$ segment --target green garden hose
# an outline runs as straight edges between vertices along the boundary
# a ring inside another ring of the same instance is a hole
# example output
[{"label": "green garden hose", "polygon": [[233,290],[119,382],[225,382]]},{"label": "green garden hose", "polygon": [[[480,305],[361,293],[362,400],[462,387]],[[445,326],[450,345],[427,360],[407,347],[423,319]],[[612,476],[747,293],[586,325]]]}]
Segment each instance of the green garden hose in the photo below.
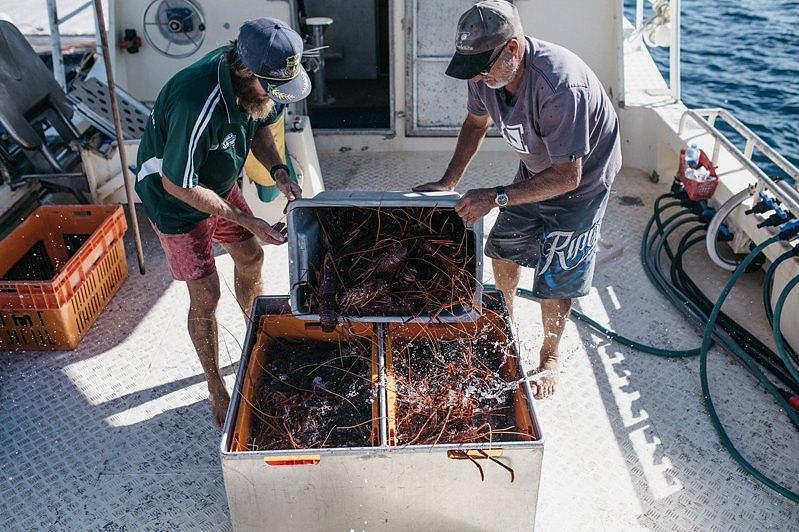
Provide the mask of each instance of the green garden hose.
[{"label": "green garden hose", "polygon": [[795,380],[799,380],[799,373],[793,365],[793,363],[788,354],[788,349],[781,333],[780,324],[783,307],[788,295],[791,291],[799,282],[799,274],[786,284],[777,300],[774,311],[774,315],[772,321],[772,329],[773,337],[777,347],[777,351],[789,372]]},{"label": "green garden hose", "polygon": [[[763,249],[780,239],[780,235],[774,235],[754,248],[739,265],[723,289],[708,319],[703,335],[700,357],[700,379],[703,395],[703,400],[713,425],[723,445],[737,463],[759,481],[781,495],[795,502],[799,502],[799,493],[794,492],[772,480],[748,462],[737,450],[724,429],[716,411],[710,392],[707,376],[707,357],[711,344],[713,330],[722,305],[736,282],[744,272],[746,268]],[[799,427],[799,413],[795,412],[784,398],[758,370],[755,374],[763,385],[786,412],[795,424]],[[752,369],[755,364],[753,360],[737,346],[732,346],[737,355]]]}]

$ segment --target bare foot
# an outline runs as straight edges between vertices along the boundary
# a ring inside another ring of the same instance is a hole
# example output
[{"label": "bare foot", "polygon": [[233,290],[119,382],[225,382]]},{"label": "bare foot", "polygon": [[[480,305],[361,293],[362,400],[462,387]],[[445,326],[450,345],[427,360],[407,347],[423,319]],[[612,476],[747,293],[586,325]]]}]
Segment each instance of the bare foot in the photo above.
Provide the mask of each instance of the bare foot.
[{"label": "bare foot", "polygon": [[223,427],[230,400],[230,397],[223,383],[222,387],[215,387],[215,390],[210,392],[209,401],[214,421],[220,429]]},{"label": "bare foot", "polygon": [[550,396],[555,393],[557,378],[554,374],[558,369],[558,362],[557,355],[546,355],[542,352],[540,360],[540,365],[537,372],[547,371],[551,374],[542,376],[535,382],[535,387],[536,391],[535,396],[539,400]]}]

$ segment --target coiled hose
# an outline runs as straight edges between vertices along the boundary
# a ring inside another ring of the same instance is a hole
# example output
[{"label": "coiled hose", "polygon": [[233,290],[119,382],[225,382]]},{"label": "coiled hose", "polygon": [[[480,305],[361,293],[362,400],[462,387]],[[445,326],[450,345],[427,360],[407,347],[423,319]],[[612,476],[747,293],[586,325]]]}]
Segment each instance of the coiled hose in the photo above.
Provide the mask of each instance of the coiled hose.
[{"label": "coiled hose", "polygon": [[[703,400],[713,425],[724,447],[741,467],[762,483],[783,496],[795,502],[799,502],[799,493],[794,492],[771,479],[756,468],[743,457],[735,447],[724,429],[716,411],[709,388],[707,373],[707,357],[712,341],[712,333],[722,305],[735,284],[747,267],[762,250],[781,239],[779,235],[774,235],[757,246],[750,252],[738,266],[722,291],[710,315],[704,330],[700,358],[700,379],[703,395]],[[799,426],[799,413],[795,412],[785,399],[756,367],[754,361],[741,349],[737,345],[732,347],[733,352],[748,365],[759,381],[786,412],[795,425]],[[784,290],[781,295],[782,303],[787,294]],[[799,282],[799,276],[793,280]]]},{"label": "coiled hose", "polygon": [[737,262],[723,258],[717,254],[717,236],[719,229],[731,212],[742,203],[755,194],[755,189],[752,185],[734,195],[725,202],[718,210],[709,223],[706,238],[706,248],[709,256],[714,263],[720,267],[729,271],[734,271],[737,266]]}]

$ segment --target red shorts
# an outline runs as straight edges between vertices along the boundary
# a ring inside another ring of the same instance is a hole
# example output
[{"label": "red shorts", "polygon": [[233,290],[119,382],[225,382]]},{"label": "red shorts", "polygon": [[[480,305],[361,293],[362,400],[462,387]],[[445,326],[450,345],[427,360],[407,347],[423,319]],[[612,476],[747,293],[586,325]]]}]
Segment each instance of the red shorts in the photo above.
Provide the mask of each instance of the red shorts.
[{"label": "red shorts", "polygon": [[[253,237],[253,233],[233,222],[216,215],[212,215],[197,224],[190,232],[179,234],[163,234],[151,223],[159,239],[166,256],[167,262],[172,275],[175,280],[187,281],[201,279],[216,272],[215,262],[212,247],[212,242],[217,242],[221,244],[228,244],[241,242]],[[239,186],[234,185],[225,200],[243,212],[252,215],[252,211],[247,204]]]}]

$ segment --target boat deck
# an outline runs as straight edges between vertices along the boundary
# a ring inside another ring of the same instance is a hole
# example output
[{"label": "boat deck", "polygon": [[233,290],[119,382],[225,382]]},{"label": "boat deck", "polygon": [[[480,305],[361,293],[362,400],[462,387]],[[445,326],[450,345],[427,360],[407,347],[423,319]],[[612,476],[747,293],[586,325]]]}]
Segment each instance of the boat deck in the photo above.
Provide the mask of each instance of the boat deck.
[{"label": "boat deck", "polygon": [[[146,222],[142,227],[148,272],[139,276],[132,247],[128,241],[129,278],[75,352],[0,353],[0,526],[4,529],[229,529],[228,511],[218,454],[220,433],[211,420],[202,372],[185,328],[186,288],[170,279],[158,242]],[[568,322],[563,339],[560,383],[556,396],[536,403],[546,440],[536,528],[541,530],[610,529],[746,530],[753,529],[799,530],[799,507],[764,488],[738,467],[722,448],[702,405],[697,359],[669,360],[641,354],[608,341],[580,323]],[[654,199],[663,189],[635,171],[624,170],[616,181],[604,225],[594,290],[578,302],[583,311],[616,329],[649,344],[678,348],[697,346],[697,331],[647,282],[637,257],[640,236]],[[784,485],[799,489],[799,434],[738,362],[715,350],[708,361],[711,384],[722,419],[742,453]],[[401,189],[439,175],[448,160],[449,152],[371,153],[356,150],[319,154],[328,188]],[[231,389],[246,325],[232,295],[232,261],[222,252],[216,260],[223,280],[219,312],[221,363]],[[771,335],[760,304],[760,273],[746,276],[725,310],[768,342]],[[513,175],[518,160],[509,152],[483,152],[477,157],[461,187],[501,183]],[[517,321],[524,353],[533,359],[541,340],[537,303],[518,300]],[[264,278],[268,294],[288,293],[286,247],[268,247]],[[698,246],[687,259],[691,270],[703,286],[718,286],[729,274],[711,266]],[[446,523],[430,523],[430,530],[446,528]],[[356,530],[370,525],[353,523]]]}]

